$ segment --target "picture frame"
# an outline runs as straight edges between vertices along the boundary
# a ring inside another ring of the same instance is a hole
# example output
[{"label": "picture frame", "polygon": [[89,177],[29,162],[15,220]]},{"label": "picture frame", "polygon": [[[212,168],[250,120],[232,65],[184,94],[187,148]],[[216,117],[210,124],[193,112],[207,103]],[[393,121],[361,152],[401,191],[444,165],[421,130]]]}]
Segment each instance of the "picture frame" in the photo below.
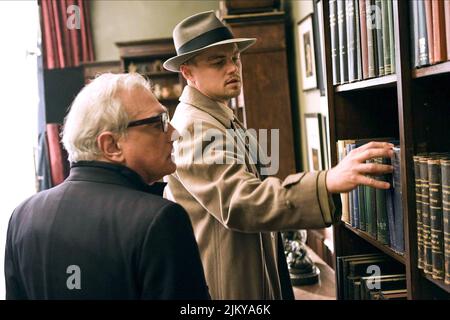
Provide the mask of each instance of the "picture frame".
[{"label": "picture frame", "polygon": [[299,41],[300,65],[302,81],[302,87],[303,91],[309,90],[317,88],[317,80],[316,59],[314,38],[313,29],[313,14],[309,14],[297,24],[298,33]]},{"label": "picture frame", "polygon": [[327,119],[327,116],[321,114],[322,125],[321,126],[321,145],[323,153],[323,159],[324,169],[326,170],[331,168],[332,167],[331,162],[331,157],[329,147],[329,127]]},{"label": "picture frame", "polygon": [[309,171],[316,171],[325,170],[328,165],[326,148],[325,144],[327,139],[326,138],[326,127],[324,127],[324,117],[319,113],[308,113],[304,115],[304,121],[306,136],[307,159]]}]

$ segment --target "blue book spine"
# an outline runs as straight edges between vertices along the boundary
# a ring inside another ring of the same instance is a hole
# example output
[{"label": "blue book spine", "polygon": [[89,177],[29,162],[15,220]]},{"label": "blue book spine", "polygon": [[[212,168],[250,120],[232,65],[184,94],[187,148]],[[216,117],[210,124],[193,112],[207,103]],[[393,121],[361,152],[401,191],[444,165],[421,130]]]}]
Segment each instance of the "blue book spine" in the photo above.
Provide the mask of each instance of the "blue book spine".
[{"label": "blue book spine", "polygon": [[389,232],[389,237],[390,247],[394,249],[396,249],[397,245],[396,246],[395,227],[394,209],[393,202],[393,193],[394,191],[392,187],[390,189],[386,191],[386,207],[388,220]]},{"label": "blue book spine", "polygon": [[403,217],[401,181],[401,172],[400,159],[401,155],[399,147],[393,147],[394,155],[392,163],[394,168],[393,176],[394,196],[394,211],[395,223],[396,245],[396,251],[403,253],[404,251],[404,242]]},{"label": "blue book spine", "polygon": [[[356,188],[350,192],[351,194],[351,199],[350,203],[354,223],[351,225],[356,228],[360,228],[360,217],[358,197],[358,189]],[[348,147],[347,154],[352,150],[356,148],[356,144],[349,144]]]}]

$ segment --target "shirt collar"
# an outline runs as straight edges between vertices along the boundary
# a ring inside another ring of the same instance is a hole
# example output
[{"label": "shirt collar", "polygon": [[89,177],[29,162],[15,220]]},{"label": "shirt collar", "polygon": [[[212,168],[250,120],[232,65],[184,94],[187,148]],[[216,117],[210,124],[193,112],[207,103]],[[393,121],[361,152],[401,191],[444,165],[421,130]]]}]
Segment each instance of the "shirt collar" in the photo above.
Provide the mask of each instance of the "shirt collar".
[{"label": "shirt collar", "polygon": [[191,105],[207,113],[212,116],[220,122],[227,128],[231,128],[231,122],[234,118],[234,115],[232,109],[225,105],[211,99],[203,94],[195,88],[191,86],[187,85],[184,89],[182,94],[179,100],[184,103]]},{"label": "shirt collar", "polygon": [[119,164],[110,163],[102,161],[80,161],[71,164],[71,169],[70,174],[67,180],[77,181],[75,180],[94,181],[124,185],[149,193],[156,195],[162,196],[166,183],[160,182],[156,182],[150,185],[144,182],[144,181],[138,173],[127,167]]}]

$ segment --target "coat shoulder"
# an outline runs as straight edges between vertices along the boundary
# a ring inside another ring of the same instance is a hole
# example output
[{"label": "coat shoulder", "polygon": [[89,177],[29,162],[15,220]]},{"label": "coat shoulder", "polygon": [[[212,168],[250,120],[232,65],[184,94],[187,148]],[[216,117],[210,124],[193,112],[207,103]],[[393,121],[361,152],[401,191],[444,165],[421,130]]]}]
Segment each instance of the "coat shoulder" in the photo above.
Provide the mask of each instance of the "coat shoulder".
[{"label": "coat shoulder", "polygon": [[193,131],[194,126],[196,122],[201,122],[202,124],[207,126],[221,129],[225,129],[223,125],[216,119],[208,113],[192,105],[186,103],[180,102],[176,109],[173,117],[171,123],[181,134],[186,131]]}]

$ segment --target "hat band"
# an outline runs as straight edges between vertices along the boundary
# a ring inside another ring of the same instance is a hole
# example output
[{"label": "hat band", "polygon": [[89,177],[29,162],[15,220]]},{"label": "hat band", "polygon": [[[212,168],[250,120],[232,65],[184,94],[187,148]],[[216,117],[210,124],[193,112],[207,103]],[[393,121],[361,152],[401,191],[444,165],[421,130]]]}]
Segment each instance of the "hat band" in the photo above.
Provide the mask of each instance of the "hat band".
[{"label": "hat band", "polygon": [[192,39],[184,44],[177,50],[177,54],[179,55],[196,50],[200,49],[211,44],[224,40],[233,39],[233,36],[227,27],[221,27],[216,29],[211,30],[197,37]]}]

